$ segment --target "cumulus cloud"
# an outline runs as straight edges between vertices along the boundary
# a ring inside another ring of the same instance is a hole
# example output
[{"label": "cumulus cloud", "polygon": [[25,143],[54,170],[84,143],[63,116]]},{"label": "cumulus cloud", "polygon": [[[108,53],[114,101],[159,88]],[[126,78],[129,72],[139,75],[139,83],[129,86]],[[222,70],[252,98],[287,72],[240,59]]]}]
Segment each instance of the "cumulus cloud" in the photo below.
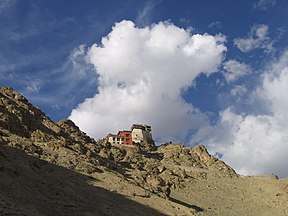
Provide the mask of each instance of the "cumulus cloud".
[{"label": "cumulus cloud", "polygon": [[278,62],[274,63],[270,69],[263,73],[262,78],[261,85],[257,88],[253,94],[261,103],[252,105],[265,107],[266,114],[257,114],[234,113],[233,107],[229,107],[220,113],[220,121],[215,125],[200,129],[197,134],[193,137],[193,142],[202,142],[208,145],[211,152],[215,154],[219,152],[223,154],[223,160],[232,165],[236,170],[242,174],[252,174],[275,173],[283,177],[288,175],[287,165],[288,139],[288,127],[287,123],[288,119],[288,102],[287,98],[288,86],[288,51],[286,51]]},{"label": "cumulus cloud", "polygon": [[267,72],[263,75],[263,83],[262,87],[257,90],[258,96],[264,101],[271,112],[276,116],[276,115],[281,118],[287,118],[288,116],[287,112],[288,108],[287,91],[288,93],[288,50],[283,55],[278,63],[274,64],[271,70]]},{"label": "cumulus cloud", "polygon": [[276,4],[276,0],[258,0],[257,2],[253,4],[253,8],[257,10],[264,11],[265,11],[270,7],[274,6]]},{"label": "cumulus cloud", "polygon": [[274,48],[273,47],[273,43],[268,35],[269,27],[266,25],[254,25],[250,30],[247,37],[245,38],[238,38],[234,39],[234,45],[238,47],[242,52],[248,52],[254,49],[263,49],[267,52],[272,52]]},{"label": "cumulus cloud", "polygon": [[205,125],[208,121],[205,115],[182,99],[181,92],[192,85],[193,80],[201,73],[208,75],[216,71],[222,60],[223,54],[226,50],[224,43],[226,37],[219,35],[213,36],[206,34],[192,34],[190,30],[180,28],[171,23],[163,22],[142,28],[137,28],[132,21],[123,21],[116,24],[108,35],[102,38],[101,44],[93,44],[87,52],[87,57],[94,66],[99,77],[99,84],[97,92],[93,98],[87,99],[72,111],[70,118],[83,130],[93,137],[101,138],[110,132],[116,132],[120,129],[128,129],[134,123],[144,123],[151,124],[155,129],[153,133],[155,138],[162,140],[161,138],[169,139],[171,137],[183,138],[189,131]]},{"label": "cumulus cloud", "polygon": [[223,74],[225,78],[228,83],[231,82],[235,81],[244,76],[248,75],[251,71],[251,67],[243,63],[241,63],[235,60],[230,60],[223,63],[223,68],[224,70]]}]

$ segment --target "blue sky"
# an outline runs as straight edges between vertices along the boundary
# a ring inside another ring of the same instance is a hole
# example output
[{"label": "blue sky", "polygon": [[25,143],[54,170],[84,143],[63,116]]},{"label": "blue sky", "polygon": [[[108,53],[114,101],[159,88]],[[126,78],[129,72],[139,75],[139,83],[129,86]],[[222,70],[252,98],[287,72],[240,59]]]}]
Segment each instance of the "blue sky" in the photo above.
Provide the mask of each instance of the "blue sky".
[{"label": "blue sky", "polygon": [[183,141],[188,145],[205,144],[212,154],[219,155],[239,172],[245,174],[254,174],[274,172],[281,176],[288,176],[283,152],[288,150],[287,126],[285,121],[288,116],[283,110],[288,107],[285,91],[288,87],[287,79],[288,25],[287,20],[288,2],[284,0],[257,0],[231,1],[227,0],[213,1],[204,0],[182,1],[163,0],[147,1],[128,1],[60,0],[0,0],[0,78],[1,86],[10,86],[23,94],[34,104],[42,109],[54,121],[70,118],[92,137],[100,138],[109,132],[126,129],[134,122],[151,124],[154,130],[154,137],[159,144],[168,140]]}]

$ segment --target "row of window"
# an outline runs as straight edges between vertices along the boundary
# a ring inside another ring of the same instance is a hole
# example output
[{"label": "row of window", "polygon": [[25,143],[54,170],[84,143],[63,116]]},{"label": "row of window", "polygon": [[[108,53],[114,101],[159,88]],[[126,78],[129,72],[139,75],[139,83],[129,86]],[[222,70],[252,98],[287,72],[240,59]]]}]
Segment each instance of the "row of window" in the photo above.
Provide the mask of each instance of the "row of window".
[{"label": "row of window", "polygon": [[[117,140],[116,137],[113,137],[113,141],[117,141],[115,140],[119,141],[123,141],[125,139],[123,138],[117,137]],[[129,142],[130,140],[130,138],[126,138],[126,142]]]},{"label": "row of window", "polygon": [[[124,138],[118,137],[117,136],[117,141],[123,141]],[[116,141],[116,137],[113,137],[113,141]]]}]

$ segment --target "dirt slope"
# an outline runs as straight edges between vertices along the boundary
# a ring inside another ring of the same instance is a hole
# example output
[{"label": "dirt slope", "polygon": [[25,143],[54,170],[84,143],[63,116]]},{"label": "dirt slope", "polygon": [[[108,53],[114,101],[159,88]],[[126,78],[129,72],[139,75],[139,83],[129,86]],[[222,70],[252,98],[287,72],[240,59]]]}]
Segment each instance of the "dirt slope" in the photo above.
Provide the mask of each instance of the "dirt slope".
[{"label": "dirt slope", "polygon": [[81,215],[85,216],[100,215],[288,215],[287,207],[288,199],[288,179],[279,180],[273,176],[262,176],[246,177],[240,176],[230,167],[223,162],[211,156],[204,146],[189,148],[181,144],[165,144],[158,147],[154,151],[150,150],[151,144],[147,145],[143,143],[135,147],[113,146],[103,140],[96,141],[85,134],[70,120],[64,120],[54,124],[42,111],[30,104],[28,100],[11,88],[3,87],[0,91],[0,215]]}]

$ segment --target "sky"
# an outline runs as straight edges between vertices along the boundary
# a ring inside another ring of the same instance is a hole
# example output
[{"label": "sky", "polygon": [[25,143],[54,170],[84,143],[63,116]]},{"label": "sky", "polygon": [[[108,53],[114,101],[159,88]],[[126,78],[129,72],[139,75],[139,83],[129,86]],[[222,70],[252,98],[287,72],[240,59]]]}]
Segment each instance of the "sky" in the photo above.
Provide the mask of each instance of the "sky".
[{"label": "sky", "polygon": [[172,0],[125,1],[109,0],[103,1],[85,0],[81,1],[71,0],[0,0],[0,86],[11,86],[28,98],[30,102],[43,110],[53,121],[70,118],[85,132],[96,139],[103,138],[109,133],[115,133],[119,130],[129,130],[133,122],[152,125],[154,139],[158,145],[169,141],[184,142],[186,146],[204,144],[210,153],[229,164],[240,174],[249,175],[273,173],[281,177],[288,177],[288,164],[286,154],[288,150],[288,26],[287,20],[288,0],[245,0],[239,1],[221,0],[217,1],[203,0],[180,1]]}]

